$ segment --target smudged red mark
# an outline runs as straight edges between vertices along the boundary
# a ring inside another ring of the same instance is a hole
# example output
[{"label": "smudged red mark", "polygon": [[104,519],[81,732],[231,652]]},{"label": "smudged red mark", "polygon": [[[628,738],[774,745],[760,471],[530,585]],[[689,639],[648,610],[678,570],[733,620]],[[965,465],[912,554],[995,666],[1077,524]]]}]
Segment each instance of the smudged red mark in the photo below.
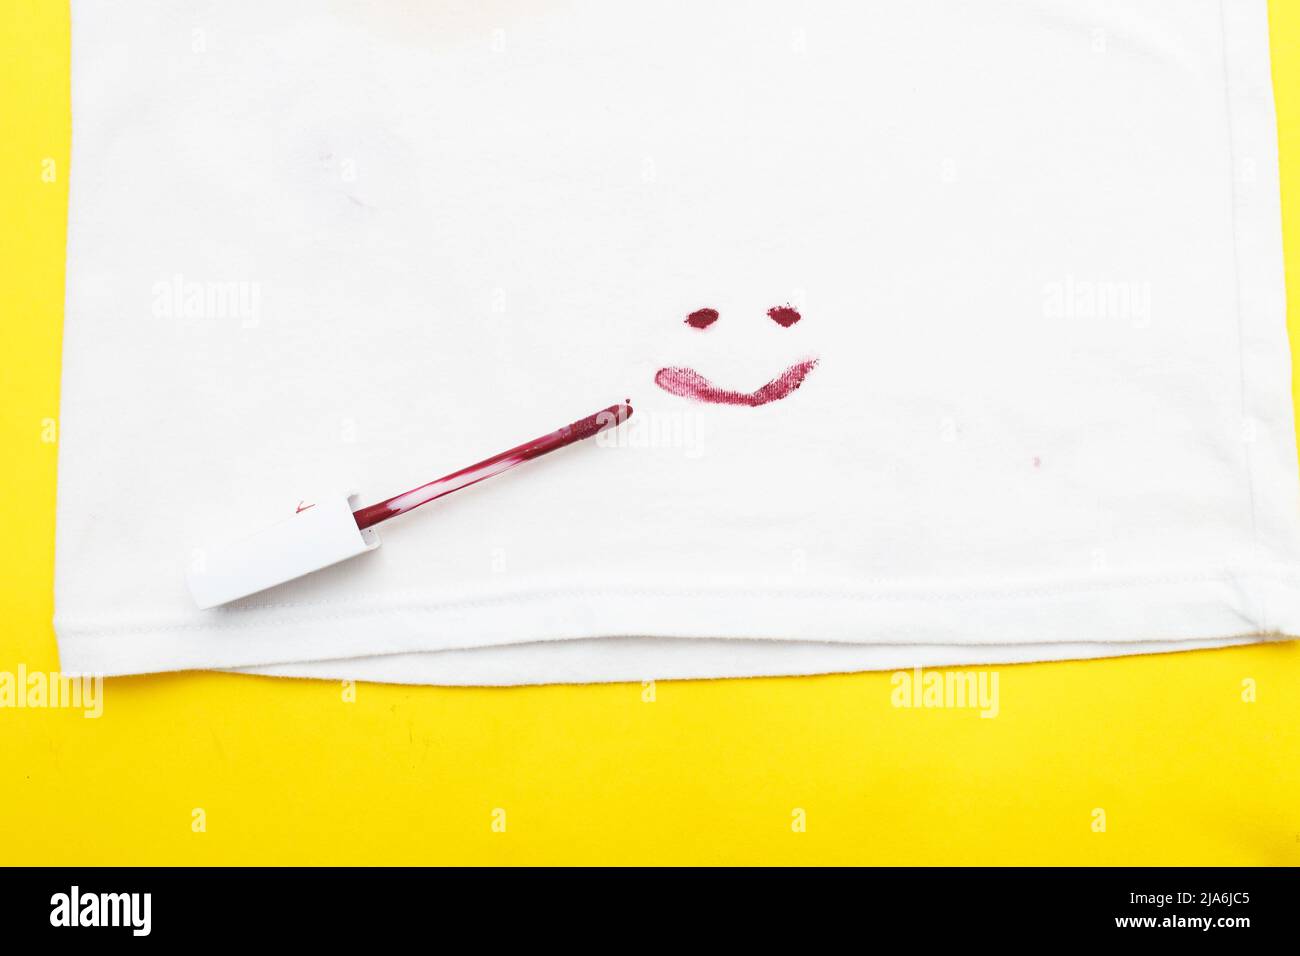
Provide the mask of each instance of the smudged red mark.
[{"label": "smudged red mark", "polygon": [[1033,459],[1033,467],[1037,469],[1041,467],[1041,461],[1040,457],[1036,456]]},{"label": "smudged red mark", "polygon": [[783,327],[790,327],[801,319],[801,314],[791,306],[788,305],[784,306],[778,306],[768,310],[768,316],[774,321]]},{"label": "smudged red mark", "polygon": [[779,376],[753,392],[742,392],[718,387],[698,372],[690,368],[672,367],[660,369],[655,376],[655,383],[666,391],[677,396],[708,403],[757,407],[787,397],[799,388],[808,374],[817,365],[818,359],[809,359],[793,365]]},{"label": "smudged red mark", "polygon": [[304,505],[304,503],[301,499],[296,509],[295,513],[300,513],[313,507],[314,507],[314,503]]},{"label": "smudged red mark", "polygon": [[705,329],[719,319],[719,312],[711,308],[702,308],[689,314],[685,320],[685,324],[698,329]]}]

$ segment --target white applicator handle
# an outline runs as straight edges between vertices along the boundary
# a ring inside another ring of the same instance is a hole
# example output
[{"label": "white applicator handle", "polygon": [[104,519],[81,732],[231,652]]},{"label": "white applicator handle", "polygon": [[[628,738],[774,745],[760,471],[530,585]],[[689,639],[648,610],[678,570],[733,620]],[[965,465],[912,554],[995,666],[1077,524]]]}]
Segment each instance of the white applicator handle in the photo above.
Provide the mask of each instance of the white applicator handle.
[{"label": "white applicator handle", "polygon": [[337,494],[307,501],[299,505],[300,510],[277,523],[241,539],[201,549],[192,563],[188,576],[189,589],[199,609],[212,608],[286,582],[379,547],[380,541],[374,529],[361,530],[354,517],[351,497]]}]

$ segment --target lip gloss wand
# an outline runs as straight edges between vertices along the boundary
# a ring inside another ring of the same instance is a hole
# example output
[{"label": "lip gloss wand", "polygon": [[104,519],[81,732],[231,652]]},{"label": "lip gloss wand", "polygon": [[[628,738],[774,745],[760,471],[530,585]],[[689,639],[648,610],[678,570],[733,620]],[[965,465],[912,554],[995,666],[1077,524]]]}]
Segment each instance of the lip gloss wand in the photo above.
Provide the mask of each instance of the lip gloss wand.
[{"label": "lip gloss wand", "polygon": [[524,443],[499,454],[403,493],[357,510],[354,515],[358,528],[365,529],[439,498],[512,469],[523,463],[592,436],[607,428],[619,425],[634,413],[629,403],[625,402],[609,407],[548,434]]},{"label": "lip gloss wand", "polygon": [[212,608],[264,590],[379,547],[380,541],[373,526],[464,488],[503,473],[527,462],[622,424],[634,413],[628,399],[545,435],[383,501],[354,510],[351,495],[336,494],[300,502],[296,512],[281,521],[242,539],[196,551],[187,576],[190,592],[199,608]]}]

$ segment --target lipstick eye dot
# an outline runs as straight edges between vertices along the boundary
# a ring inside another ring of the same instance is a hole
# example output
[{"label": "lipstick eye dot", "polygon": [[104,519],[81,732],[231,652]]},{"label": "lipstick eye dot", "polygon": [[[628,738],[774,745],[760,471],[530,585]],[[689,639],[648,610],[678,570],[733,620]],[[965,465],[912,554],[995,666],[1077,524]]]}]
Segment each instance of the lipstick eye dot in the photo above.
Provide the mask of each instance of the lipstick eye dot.
[{"label": "lipstick eye dot", "polygon": [[788,328],[800,320],[802,316],[798,311],[789,305],[774,307],[768,310],[768,316],[782,327]]},{"label": "lipstick eye dot", "polygon": [[689,314],[685,320],[685,324],[693,328],[700,329],[704,329],[713,324],[719,318],[719,314],[717,310],[710,308],[702,308]]}]

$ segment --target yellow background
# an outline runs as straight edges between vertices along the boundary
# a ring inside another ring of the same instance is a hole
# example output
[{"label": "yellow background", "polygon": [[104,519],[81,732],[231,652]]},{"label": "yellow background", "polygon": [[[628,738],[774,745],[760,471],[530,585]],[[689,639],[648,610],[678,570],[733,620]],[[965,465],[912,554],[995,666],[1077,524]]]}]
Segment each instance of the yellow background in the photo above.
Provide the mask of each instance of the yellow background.
[{"label": "yellow background", "polygon": [[[109,680],[101,720],[70,710],[0,709],[0,864],[468,863],[1103,864],[1300,864],[1300,646],[1290,643],[1180,655],[999,667],[1001,714],[989,721],[972,710],[906,710],[890,706],[890,674],[658,684],[649,703],[640,684],[457,690],[361,684],[348,704],[340,684],[194,673]],[[0,516],[0,672],[58,667],[51,617],[57,445],[41,437],[58,408],[68,154],[68,13],[63,2],[6,0],[0,7],[0,357],[3,377],[0,434],[5,481]],[[1274,0],[1271,14],[1293,323],[1300,275],[1300,2]],[[806,833],[791,829],[794,808],[806,811]],[[1093,808],[1105,809],[1106,832],[1093,832]],[[206,833],[190,827],[195,807],[206,813]],[[1246,678],[1256,681],[1257,702],[1241,699]],[[491,829],[496,808],[506,810],[506,832]],[[55,161],[55,182],[42,180],[47,158]]]}]

